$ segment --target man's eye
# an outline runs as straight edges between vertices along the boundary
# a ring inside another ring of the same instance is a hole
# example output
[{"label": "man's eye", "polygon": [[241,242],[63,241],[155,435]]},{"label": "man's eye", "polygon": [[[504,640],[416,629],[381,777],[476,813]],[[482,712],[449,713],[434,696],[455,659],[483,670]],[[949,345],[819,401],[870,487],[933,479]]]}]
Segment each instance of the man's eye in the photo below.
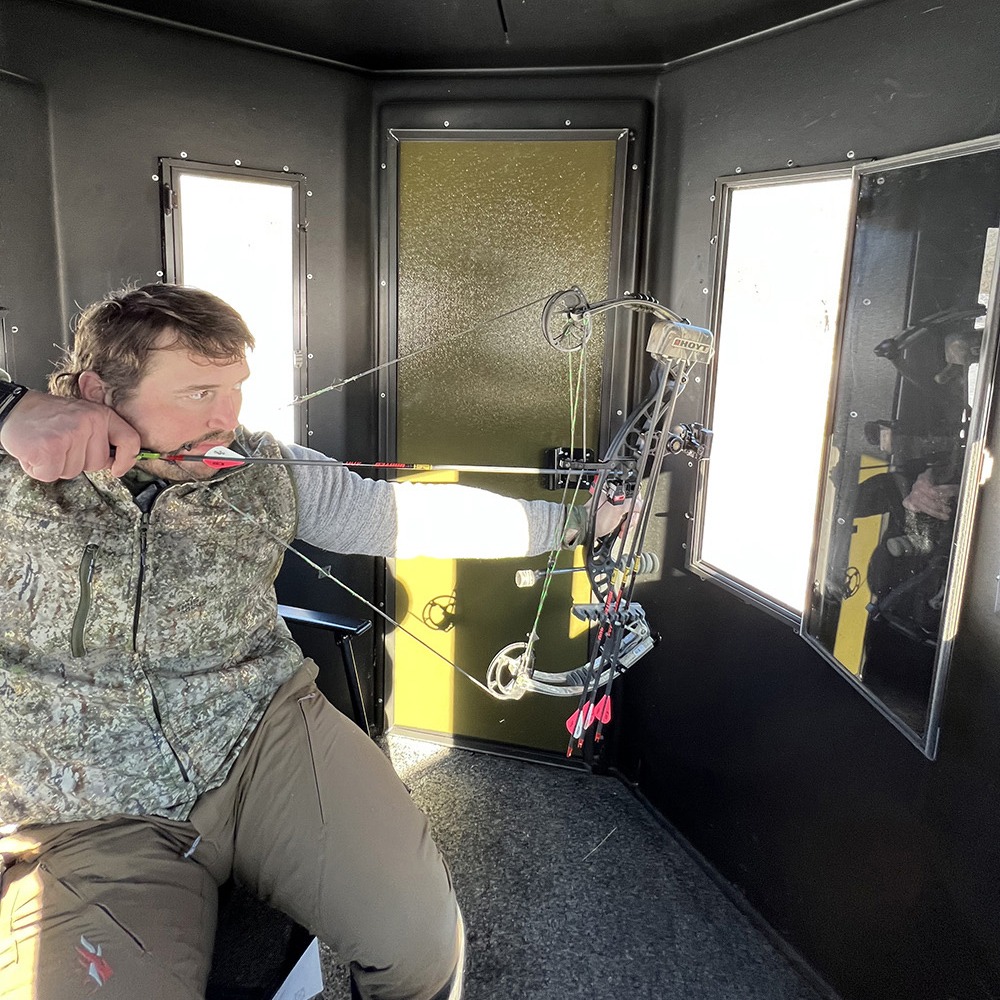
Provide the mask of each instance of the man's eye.
[{"label": "man's eye", "polygon": [[189,394],[189,398],[196,400],[202,400],[208,398],[209,394],[209,390],[198,390],[200,391],[193,392]]}]

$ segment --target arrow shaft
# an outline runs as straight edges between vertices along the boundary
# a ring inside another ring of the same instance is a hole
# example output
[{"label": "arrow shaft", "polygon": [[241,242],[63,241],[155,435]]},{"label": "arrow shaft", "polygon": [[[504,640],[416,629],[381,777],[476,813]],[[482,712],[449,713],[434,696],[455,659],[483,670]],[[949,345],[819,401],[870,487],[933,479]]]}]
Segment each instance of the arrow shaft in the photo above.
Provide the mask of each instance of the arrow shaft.
[{"label": "arrow shaft", "polygon": [[235,456],[231,459],[192,454],[174,455],[142,450],[136,457],[140,460],[158,460],[172,462],[231,462],[237,464],[316,465],[355,468],[391,469],[409,471],[437,471],[478,472],[502,474],[536,474],[559,475],[568,473],[581,474],[596,474],[607,467],[609,463],[595,463],[584,466],[572,465],[566,468],[548,468],[505,466],[433,464],[417,463],[344,461],[332,459],[278,458],[247,456]]}]

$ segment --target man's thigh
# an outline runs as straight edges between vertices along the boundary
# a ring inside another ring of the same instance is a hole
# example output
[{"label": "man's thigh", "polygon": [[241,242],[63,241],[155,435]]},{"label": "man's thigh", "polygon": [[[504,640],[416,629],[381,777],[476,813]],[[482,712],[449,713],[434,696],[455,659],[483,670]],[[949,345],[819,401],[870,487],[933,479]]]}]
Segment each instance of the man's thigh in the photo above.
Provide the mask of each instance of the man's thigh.
[{"label": "man's thigh", "polygon": [[103,1000],[132,1000],[144,996],[161,1000],[200,1000],[204,995],[214,939],[218,888],[206,870],[185,856],[195,835],[189,824],[121,818],[96,823],[29,829],[0,841],[0,847],[10,866],[3,872],[0,900],[0,999],[5,1000],[66,1000],[99,997]]},{"label": "man's thigh", "polygon": [[[340,713],[310,684],[272,707],[243,764],[234,829],[233,874],[259,896],[320,936],[351,964],[366,996],[418,998],[432,996],[453,972],[458,956],[458,909],[447,868],[431,836],[427,819],[414,803],[385,756],[360,729]],[[198,822],[211,811],[203,801],[191,818],[209,842],[213,835]]]}]

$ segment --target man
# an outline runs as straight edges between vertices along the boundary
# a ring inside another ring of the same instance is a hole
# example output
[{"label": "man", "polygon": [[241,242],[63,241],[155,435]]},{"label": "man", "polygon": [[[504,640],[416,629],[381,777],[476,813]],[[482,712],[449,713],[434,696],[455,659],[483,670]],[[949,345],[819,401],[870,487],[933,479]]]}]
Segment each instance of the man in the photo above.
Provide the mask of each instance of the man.
[{"label": "man", "polygon": [[[288,543],[297,538],[329,550],[377,555],[508,556],[540,553],[579,534],[583,508],[513,500],[456,485],[422,486],[364,479],[339,466],[251,465],[217,471],[198,463],[134,462],[139,450],[196,455],[218,444],[270,458],[319,456],[239,427],[241,391],[253,338],[237,312],[210,293],[167,284],[119,292],[81,314],[71,352],[50,379],[50,395],[0,382],[0,855],[4,868],[0,901],[0,999],[60,1000],[80,996],[190,1000],[204,995],[215,928],[218,885],[232,876],[328,942],[350,966],[358,994],[381,1000],[442,1000],[460,996],[465,935],[455,893],[426,823],[380,751],[318,694],[314,664],[304,659],[277,613],[273,583]],[[601,530],[616,528],[621,517],[608,505]]]}]

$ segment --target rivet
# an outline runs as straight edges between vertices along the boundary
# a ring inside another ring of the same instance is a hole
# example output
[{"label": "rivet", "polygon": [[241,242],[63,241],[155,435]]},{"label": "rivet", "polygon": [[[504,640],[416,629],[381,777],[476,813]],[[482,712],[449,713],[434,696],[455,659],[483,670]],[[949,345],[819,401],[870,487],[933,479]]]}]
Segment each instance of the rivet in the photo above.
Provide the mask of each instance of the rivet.
[{"label": "rivet", "polygon": [[708,287],[706,287],[702,290],[705,295],[709,294],[709,290]]},{"label": "rivet", "polygon": [[156,270],[156,276],[159,277],[163,277],[164,273],[162,270],[158,270],[157,272]]},{"label": "rivet", "polygon": [[739,166],[735,168],[735,173],[737,174],[741,174],[742,172],[742,167]]},{"label": "rivet", "polygon": [[716,236],[712,236],[710,240],[710,245],[714,245],[713,246],[717,244],[718,237]]},{"label": "rivet", "polygon": [[12,326],[11,328],[11,332],[13,333],[17,333],[18,331],[18,327],[16,326]]},{"label": "rivet", "polygon": [[443,123],[444,127],[446,127],[446,128],[450,126],[450,121],[446,120]]},{"label": "rivet", "polygon": [[311,190],[307,190],[307,197],[312,197],[313,193]]},{"label": "rivet", "polygon": [[241,164],[241,160],[239,159],[235,159],[234,162],[235,165],[240,166]]},{"label": "rivet", "polygon": [[871,299],[869,298],[864,298],[863,301],[863,305],[867,306],[872,304],[871,303]]},{"label": "rivet", "polygon": [[701,376],[696,376],[694,380],[697,384],[701,384]]},{"label": "rivet", "polygon": [[307,435],[309,436],[313,436],[314,432],[314,431],[310,429],[310,430],[307,431]]},{"label": "rivet", "polygon": [[623,415],[623,411],[620,409],[619,409],[616,411],[618,416],[622,416]]},{"label": "rivet", "polygon": [[853,150],[848,150],[846,155],[848,159],[854,159],[855,157],[855,151]]},{"label": "rivet", "polygon": [[564,121],[566,126],[570,126],[571,124],[571,120],[568,119]]},{"label": "rivet", "polygon": [[850,417],[853,418],[857,418],[858,416],[858,412],[856,411],[850,411]]},{"label": "rivet", "polygon": [[633,164],[630,168],[634,171],[638,169],[638,168],[637,164]]},{"label": "rivet", "polygon": [[289,166],[287,165],[283,165],[282,169],[284,172],[288,172],[289,170]]},{"label": "rivet", "polygon": [[884,176],[879,176],[876,180],[876,184],[878,185],[882,185],[886,182]]},{"label": "rivet", "polygon": [[381,169],[385,170],[387,167],[386,163],[381,163]]},{"label": "rivet", "polygon": [[840,525],[844,525],[846,522],[844,518],[843,517],[839,517],[838,519],[837,517],[837,523]]},{"label": "rivet", "polygon": [[307,353],[307,358],[311,360],[314,358],[314,354],[313,353],[309,353],[308,355]]},{"label": "rivet", "polygon": [[384,392],[380,393],[380,398],[386,398],[386,394],[387,393]]},{"label": "rivet", "polygon": [[691,461],[690,461],[687,463],[689,468],[693,468],[693,464],[695,464]]},{"label": "rivet", "polygon": [[151,179],[154,181],[158,181],[159,179],[159,175],[155,174],[153,174]]},{"label": "rivet", "polygon": [[681,544],[681,548],[685,550],[688,548],[687,544],[686,542]]},{"label": "rivet", "polygon": [[714,194],[710,196],[710,202],[714,202],[713,203],[716,201],[716,197]]},{"label": "rivet", "polygon": [[792,159],[788,159],[786,162],[787,167],[792,167],[794,164]]},{"label": "rivet", "polygon": [[313,274],[311,273],[307,273],[307,279],[311,280],[313,278]]},{"label": "rivet", "polygon": [[382,287],[386,287],[387,283],[385,280],[381,280],[380,282],[380,286]]},{"label": "rivet", "polygon": [[187,152],[183,150],[180,154],[181,159],[182,158],[187,158],[188,156]]}]

